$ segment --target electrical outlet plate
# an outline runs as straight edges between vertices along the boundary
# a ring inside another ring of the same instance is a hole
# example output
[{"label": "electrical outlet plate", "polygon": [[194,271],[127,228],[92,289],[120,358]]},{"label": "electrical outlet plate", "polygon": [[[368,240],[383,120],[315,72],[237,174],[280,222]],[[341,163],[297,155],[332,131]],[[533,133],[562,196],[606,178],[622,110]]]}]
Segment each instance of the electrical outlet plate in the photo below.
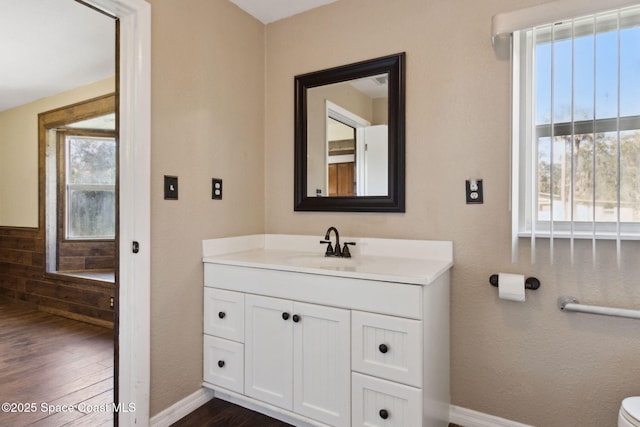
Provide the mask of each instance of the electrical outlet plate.
[{"label": "electrical outlet plate", "polygon": [[178,200],[178,176],[170,176],[164,175],[164,200]]},{"label": "electrical outlet plate", "polygon": [[222,198],[222,179],[214,178],[212,178],[212,199],[217,200],[221,200]]},{"label": "electrical outlet plate", "polygon": [[466,180],[466,204],[483,204],[483,184],[481,179],[473,179],[471,180]]}]

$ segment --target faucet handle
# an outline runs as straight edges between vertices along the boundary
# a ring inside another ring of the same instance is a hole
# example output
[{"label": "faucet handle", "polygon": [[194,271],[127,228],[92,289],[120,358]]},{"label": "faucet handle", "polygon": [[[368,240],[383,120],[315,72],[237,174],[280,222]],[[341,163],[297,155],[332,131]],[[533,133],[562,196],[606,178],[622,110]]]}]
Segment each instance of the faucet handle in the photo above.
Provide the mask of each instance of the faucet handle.
[{"label": "faucet handle", "polygon": [[331,241],[325,240],[321,240],[320,243],[323,244],[328,244],[328,245],[326,249],[325,256],[334,256],[334,250]]},{"label": "faucet handle", "polygon": [[356,242],[345,242],[342,251],[342,257],[350,258],[351,257],[350,250],[349,251],[348,245],[356,245]]}]

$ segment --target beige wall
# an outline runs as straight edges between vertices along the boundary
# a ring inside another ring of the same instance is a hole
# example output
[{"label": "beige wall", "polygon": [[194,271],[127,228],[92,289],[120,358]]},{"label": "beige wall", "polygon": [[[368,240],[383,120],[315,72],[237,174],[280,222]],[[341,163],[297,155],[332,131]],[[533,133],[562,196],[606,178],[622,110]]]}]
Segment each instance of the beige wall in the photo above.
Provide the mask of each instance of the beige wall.
[{"label": "beige wall", "polygon": [[[616,265],[615,244],[598,242],[596,264],[592,266],[591,242],[577,242],[573,264],[566,243],[555,240],[555,260],[551,264],[547,241],[538,241],[538,263],[530,263],[528,241],[523,241],[519,263],[511,263],[509,195],[509,62],[497,59],[490,42],[491,17],[495,14],[538,3],[544,0],[396,0],[341,0],[326,6],[267,26],[266,131],[265,135],[266,231],[270,233],[292,233],[322,235],[329,225],[337,226],[343,235],[453,240],[455,257],[451,288],[452,404],[536,426],[613,426],[622,397],[640,394],[640,339],[638,320],[561,313],[556,306],[557,296],[571,294],[587,303],[640,308],[640,265],[637,261],[640,242],[623,242],[620,268]],[[293,79],[295,75],[403,51],[407,53],[406,143],[407,207],[405,214],[301,213],[293,212]],[[502,271],[536,276],[543,282],[540,291],[528,293],[525,304],[497,300],[497,290],[488,284],[489,275]],[[473,177],[484,179],[485,204],[465,205],[464,180]]]},{"label": "beige wall", "polygon": [[23,227],[38,227],[38,114],[44,112],[105,94],[115,92],[115,79],[111,77],[80,88],[64,92],[60,94],[38,100],[0,113],[0,226]]},{"label": "beige wall", "polygon": [[[264,26],[226,0],[198,0],[178,1],[152,0],[152,43],[151,234],[151,415],[159,412],[200,388],[202,380],[202,337],[203,271],[201,260],[201,240],[209,238],[264,232]],[[179,200],[163,201],[163,175],[176,175],[179,179]],[[211,200],[211,181],[213,177],[223,179],[223,200]]]}]

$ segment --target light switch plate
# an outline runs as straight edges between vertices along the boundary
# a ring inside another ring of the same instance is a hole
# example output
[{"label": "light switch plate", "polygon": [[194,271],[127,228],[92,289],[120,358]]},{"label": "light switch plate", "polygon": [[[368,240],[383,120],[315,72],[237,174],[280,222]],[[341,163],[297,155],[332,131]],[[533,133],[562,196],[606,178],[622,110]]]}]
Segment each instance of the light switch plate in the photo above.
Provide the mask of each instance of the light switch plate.
[{"label": "light switch plate", "polygon": [[178,200],[178,176],[170,176],[164,175],[164,200]]}]

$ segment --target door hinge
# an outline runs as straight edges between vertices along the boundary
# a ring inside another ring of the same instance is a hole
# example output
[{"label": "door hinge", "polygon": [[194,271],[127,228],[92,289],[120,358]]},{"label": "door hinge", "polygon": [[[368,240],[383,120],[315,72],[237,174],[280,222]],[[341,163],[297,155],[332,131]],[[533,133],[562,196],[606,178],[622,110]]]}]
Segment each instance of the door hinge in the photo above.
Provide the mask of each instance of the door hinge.
[{"label": "door hinge", "polygon": [[139,242],[135,241],[133,241],[132,244],[132,251],[135,255],[136,254],[139,252]]}]

